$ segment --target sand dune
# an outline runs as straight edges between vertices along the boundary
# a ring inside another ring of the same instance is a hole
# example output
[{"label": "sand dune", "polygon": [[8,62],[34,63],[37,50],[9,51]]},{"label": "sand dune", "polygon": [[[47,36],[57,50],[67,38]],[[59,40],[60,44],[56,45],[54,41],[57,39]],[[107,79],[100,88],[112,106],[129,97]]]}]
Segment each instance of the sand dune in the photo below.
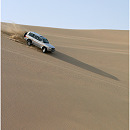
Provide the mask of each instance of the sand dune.
[{"label": "sand dune", "polygon": [[[128,130],[128,31],[122,30],[78,30],[60,29],[25,25],[21,25],[2,23],[2,97],[2,129],[5,130],[99,130]],[[23,34],[28,30],[36,32],[46,37],[50,42],[50,43],[56,47],[56,53],[51,53],[43,54],[40,49],[33,46],[28,47],[23,39]]]}]

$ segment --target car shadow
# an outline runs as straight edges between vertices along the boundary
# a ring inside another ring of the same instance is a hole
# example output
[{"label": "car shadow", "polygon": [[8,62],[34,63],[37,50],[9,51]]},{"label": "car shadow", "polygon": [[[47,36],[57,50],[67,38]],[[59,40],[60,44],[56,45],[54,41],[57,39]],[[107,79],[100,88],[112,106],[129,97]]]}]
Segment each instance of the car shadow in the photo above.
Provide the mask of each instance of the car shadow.
[{"label": "car shadow", "polygon": [[58,51],[53,52],[55,53],[49,53],[49,52],[45,54],[49,54],[48,55],[63,61],[71,64],[81,68],[88,71],[98,74],[105,77],[113,79],[118,81],[120,80],[116,77],[106,72],[104,72],[104,71],[90,65],[76,59],[72,57]]}]

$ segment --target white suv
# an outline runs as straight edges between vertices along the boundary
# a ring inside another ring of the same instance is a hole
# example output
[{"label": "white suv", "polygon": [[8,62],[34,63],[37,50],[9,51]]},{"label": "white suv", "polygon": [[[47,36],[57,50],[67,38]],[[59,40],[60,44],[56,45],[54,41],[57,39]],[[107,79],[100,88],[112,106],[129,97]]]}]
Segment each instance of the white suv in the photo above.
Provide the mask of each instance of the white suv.
[{"label": "white suv", "polygon": [[33,44],[34,45],[42,49],[42,52],[45,53],[48,51],[53,52],[55,51],[55,47],[50,44],[48,40],[44,37],[34,32],[28,31],[30,32],[26,32],[24,35],[24,39],[27,40],[27,45],[29,46]]}]

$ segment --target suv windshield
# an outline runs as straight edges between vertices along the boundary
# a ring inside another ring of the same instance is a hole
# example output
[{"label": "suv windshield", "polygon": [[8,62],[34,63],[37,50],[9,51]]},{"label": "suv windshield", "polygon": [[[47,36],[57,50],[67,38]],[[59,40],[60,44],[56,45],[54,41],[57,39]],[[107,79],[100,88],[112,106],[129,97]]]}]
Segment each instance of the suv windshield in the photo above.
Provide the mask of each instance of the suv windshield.
[{"label": "suv windshield", "polygon": [[45,43],[48,43],[49,45],[49,41],[47,39],[43,39],[44,44]]}]

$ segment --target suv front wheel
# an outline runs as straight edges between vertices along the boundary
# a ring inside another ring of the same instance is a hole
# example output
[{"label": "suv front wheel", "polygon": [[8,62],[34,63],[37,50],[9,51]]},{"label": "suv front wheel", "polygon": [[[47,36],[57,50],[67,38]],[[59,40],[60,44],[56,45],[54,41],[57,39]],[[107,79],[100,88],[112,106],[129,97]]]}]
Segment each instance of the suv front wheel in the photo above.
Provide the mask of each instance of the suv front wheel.
[{"label": "suv front wheel", "polygon": [[43,47],[42,50],[43,53],[46,53],[47,52],[47,48],[45,47]]},{"label": "suv front wheel", "polygon": [[27,45],[30,46],[31,46],[31,40],[27,40]]}]

